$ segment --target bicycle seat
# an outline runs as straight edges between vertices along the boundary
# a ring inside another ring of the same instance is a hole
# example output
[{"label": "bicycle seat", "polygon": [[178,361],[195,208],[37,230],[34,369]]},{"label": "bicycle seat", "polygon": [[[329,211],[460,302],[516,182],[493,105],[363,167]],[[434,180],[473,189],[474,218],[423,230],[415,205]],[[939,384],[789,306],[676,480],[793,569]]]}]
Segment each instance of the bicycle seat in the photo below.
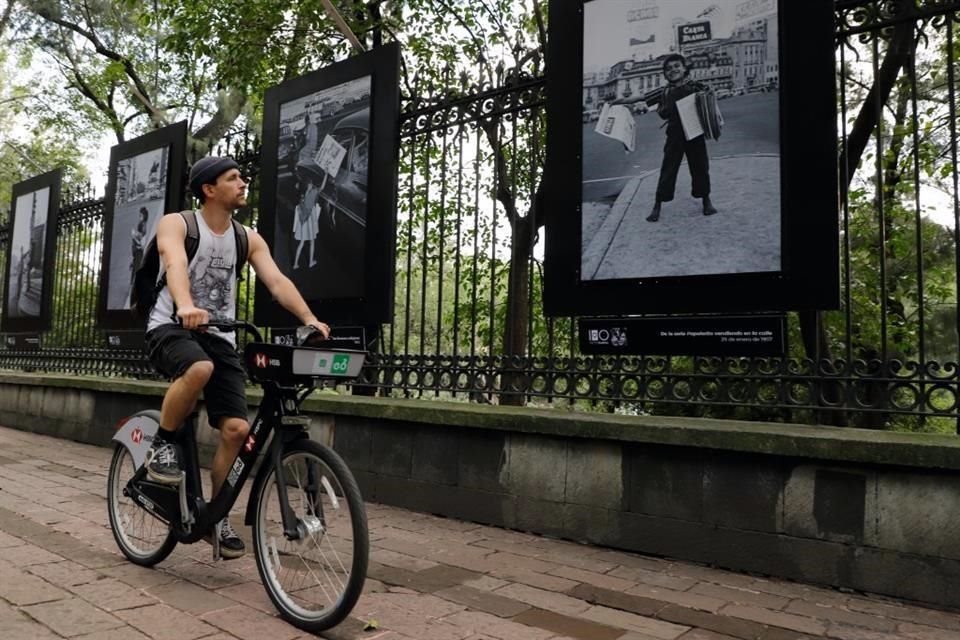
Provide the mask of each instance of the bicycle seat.
[{"label": "bicycle seat", "polygon": [[252,342],[247,344],[244,350],[244,357],[249,376],[256,382],[270,381],[284,383],[294,383],[319,378],[329,378],[346,380],[356,378],[360,373],[367,354],[365,351],[270,344],[262,342]]}]

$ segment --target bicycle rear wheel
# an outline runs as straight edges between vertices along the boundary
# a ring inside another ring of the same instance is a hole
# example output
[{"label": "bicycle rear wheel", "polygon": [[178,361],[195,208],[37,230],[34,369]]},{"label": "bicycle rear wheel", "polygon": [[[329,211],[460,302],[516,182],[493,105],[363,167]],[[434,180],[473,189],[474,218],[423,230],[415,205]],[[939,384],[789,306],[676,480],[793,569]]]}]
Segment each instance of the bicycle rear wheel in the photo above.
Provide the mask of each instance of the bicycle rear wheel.
[{"label": "bicycle rear wheel", "polygon": [[124,495],[123,489],[136,471],[133,459],[128,450],[123,445],[117,444],[110,465],[108,475],[107,499],[110,525],[114,538],[123,554],[131,561],[142,566],[153,566],[169,556],[177,542],[170,525],[151,514],[132,499]]},{"label": "bicycle rear wheel", "polygon": [[368,563],[369,545],[365,508],[356,482],[343,460],[331,449],[310,440],[302,440],[288,446],[281,459],[289,504],[295,516],[305,525],[306,535],[299,540],[288,540],[284,534],[275,468],[271,468],[256,497],[257,511],[253,529],[253,540],[258,570],[269,597],[285,619],[302,630],[315,632],[330,628],[342,621],[354,607],[362,591]]}]

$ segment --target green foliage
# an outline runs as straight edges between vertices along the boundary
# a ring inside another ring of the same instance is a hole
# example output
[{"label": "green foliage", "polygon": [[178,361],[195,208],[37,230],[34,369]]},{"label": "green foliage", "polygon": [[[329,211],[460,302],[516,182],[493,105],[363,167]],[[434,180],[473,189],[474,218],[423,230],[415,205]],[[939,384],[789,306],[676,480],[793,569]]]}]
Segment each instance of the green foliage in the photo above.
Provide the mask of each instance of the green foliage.
[{"label": "green foliage", "polygon": [[64,122],[72,117],[88,129],[112,131],[119,140],[163,124],[187,119],[204,152],[240,119],[259,122],[263,90],[277,82],[323,65],[347,54],[347,47],[328,19],[319,0],[261,0],[253,3],[236,0],[159,0],[147,3],[136,0],[89,0],[82,5],[68,0],[23,0],[25,10],[17,21],[18,32],[27,36],[32,49],[53,63],[67,81],[67,90],[54,92],[43,105],[46,119]]},{"label": "green foliage", "polygon": [[66,229],[61,226],[57,241],[56,271],[53,283],[53,321],[51,330],[44,335],[44,346],[54,348],[83,348],[100,341],[100,333],[95,326],[95,310],[97,306],[100,284],[99,257],[102,246],[102,228],[83,225],[76,225]]},{"label": "green foliage", "polygon": [[85,158],[77,153],[75,144],[77,140],[71,133],[52,126],[42,120],[38,122],[29,117],[26,107],[31,101],[33,93],[29,87],[15,84],[10,81],[17,64],[7,59],[4,53],[0,50],[0,219],[5,220],[10,209],[10,198],[13,185],[31,177],[59,168],[65,168],[64,186],[68,189],[84,181],[88,176],[84,163]]},{"label": "green foliage", "polygon": [[[403,32],[396,35],[408,53],[408,66],[417,73],[408,73],[408,83],[417,75],[420,88],[447,84],[445,78],[456,78],[464,82],[496,82],[498,66],[513,67],[520,64],[536,64],[546,45],[537,27],[538,20],[543,20],[543,9],[538,1],[494,0],[479,3],[469,0],[453,0],[446,2],[435,0],[409,0],[390,4],[386,21],[394,28],[403,27]],[[410,66],[410,60],[416,60],[416,66]]]}]

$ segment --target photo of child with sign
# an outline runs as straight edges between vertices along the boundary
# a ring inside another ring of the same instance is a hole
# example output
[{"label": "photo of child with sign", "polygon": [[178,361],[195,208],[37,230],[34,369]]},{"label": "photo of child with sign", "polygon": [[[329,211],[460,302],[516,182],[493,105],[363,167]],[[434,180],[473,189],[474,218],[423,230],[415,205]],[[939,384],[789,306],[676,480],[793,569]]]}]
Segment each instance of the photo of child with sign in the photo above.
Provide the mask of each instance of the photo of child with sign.
[{"label": "photo of child with sign", "polygon": [[369,143],[371,78],[367,76],[310,93],[281,104],[279,124],[274,256],[282,271],[291,278],[308,300],[357,297],[362,296],[366,230],[367,149]]}]

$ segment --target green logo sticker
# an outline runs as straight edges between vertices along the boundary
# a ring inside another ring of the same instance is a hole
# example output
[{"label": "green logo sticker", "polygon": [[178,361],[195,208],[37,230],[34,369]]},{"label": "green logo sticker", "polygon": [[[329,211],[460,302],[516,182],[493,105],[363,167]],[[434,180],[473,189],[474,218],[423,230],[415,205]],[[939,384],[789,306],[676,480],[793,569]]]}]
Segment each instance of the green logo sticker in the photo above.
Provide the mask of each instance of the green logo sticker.
[{"label": "green logo sticker", "polygon": [[338,355],[334,355],[331,368],[331,372],[335,374],[346,374],[348,370],[350,360],[350,356],[345,354]]}]

